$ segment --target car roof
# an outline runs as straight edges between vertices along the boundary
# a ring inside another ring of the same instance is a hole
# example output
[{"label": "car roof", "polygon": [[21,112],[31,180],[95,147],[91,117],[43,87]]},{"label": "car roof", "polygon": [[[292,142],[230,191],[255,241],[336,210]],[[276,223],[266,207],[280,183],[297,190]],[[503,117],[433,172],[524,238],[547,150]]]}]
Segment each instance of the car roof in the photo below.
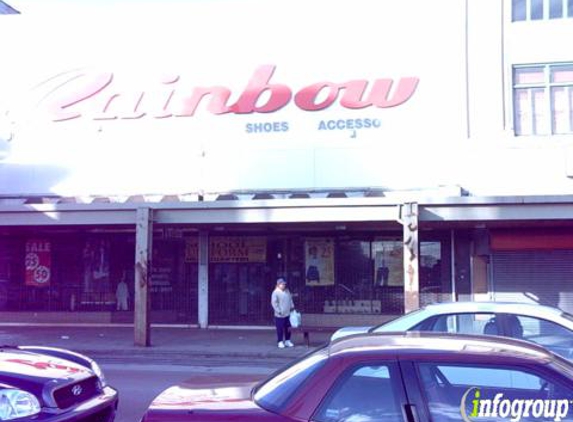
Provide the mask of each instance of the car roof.
[{"label": "car roof", "polygon": [[422,309],[437,314],[456,312],[490,312],[517,313],[523,315],[550,315],[559,316],[565,312],[558,308],[534,303],[520,302],[496,302],[490,301],[486,302],[472,301],[460,301],[456,302],[450,302],[436,303],[427,305]]},{"label": "car roof", "polygon": [[350,353],[371,352],[401,353],[407,350],[409,354],[418,354],[422,355],[433,354],[462,353],[469,355],[489,357],[493,355],[532,360],[539,362],[546,363],[559,358],[551,352],[544,348],[535,344],[521,340],[506,337],[492,336],[408,331],[410,332],[383,332],[353,335],[335,340],[329,346],[329,352],[330,356]]}]

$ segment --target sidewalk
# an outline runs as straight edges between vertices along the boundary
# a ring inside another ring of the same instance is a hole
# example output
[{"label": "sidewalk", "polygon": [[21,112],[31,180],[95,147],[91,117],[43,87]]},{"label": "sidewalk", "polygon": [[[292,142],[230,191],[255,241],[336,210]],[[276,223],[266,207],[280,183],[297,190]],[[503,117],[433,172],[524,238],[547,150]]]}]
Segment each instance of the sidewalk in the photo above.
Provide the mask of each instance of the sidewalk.
[{"label": "sidewalk", "polygon": [[200,359],[249,361],[254,362],[262,359],[276,363],[288,362],[327,342],[329,337],[328,333],[319,333],[311,335],[311,348],[306,347],[300,334],[292,335],[296,347],[281,349],[277,348],[274,329],[211,329],[151,327],[151,347],[134,346],[134,327],[106,327],[28,326],[0,326],[0,345],[39,345],[64,348],[88,355],[96,359],[109,361],[118,360],[125,361],[166,362],[181,363]]}]

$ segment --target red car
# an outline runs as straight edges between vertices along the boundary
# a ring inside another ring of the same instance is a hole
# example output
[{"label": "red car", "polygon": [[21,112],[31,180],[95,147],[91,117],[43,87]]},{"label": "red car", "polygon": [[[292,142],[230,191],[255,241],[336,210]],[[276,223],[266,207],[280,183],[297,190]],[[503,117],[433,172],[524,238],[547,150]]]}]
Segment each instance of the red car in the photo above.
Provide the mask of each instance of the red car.
[{"label": "red car", "polygon": [[207,421],[212,422],[288,422],[292,421],[347,422],[404,421],[408,422],[490,420],[524,421],[535,420],[573,421],[573,364],[539,346],[524,341],[498,337],[409,332],[362,335],[340,339],[296,361],[263,382],[234,384],[200,385],[187,384],[171,387],[159,395],[152,403],[143,418],[143,422]]}]

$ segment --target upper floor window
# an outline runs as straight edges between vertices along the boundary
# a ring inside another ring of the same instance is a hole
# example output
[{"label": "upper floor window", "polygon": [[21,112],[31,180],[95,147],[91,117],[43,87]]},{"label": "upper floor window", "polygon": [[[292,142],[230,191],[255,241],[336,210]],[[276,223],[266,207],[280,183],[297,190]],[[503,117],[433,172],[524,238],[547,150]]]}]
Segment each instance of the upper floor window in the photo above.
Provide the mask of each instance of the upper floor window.
[{"label": "upper floor window", "polygon": [[569,18],[573,18],[573,0],[512,0],[512,21],[539,20]]},{"label": "upper floor window", "polygon": [[514,128],[516,136],[539,135],[573,134],[573,63],[562,63],[558,64],[551,64],[524,66],[513,66]]}]

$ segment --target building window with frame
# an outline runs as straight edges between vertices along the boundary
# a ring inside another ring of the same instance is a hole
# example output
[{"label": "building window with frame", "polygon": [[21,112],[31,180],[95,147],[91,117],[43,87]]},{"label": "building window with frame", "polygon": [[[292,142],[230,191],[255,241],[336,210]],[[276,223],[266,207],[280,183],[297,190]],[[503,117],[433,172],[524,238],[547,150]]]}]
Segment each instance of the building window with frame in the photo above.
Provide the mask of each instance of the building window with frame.
[{"label": "building window with frame", "polygon": [[512,0],[512,22],[523,21],[530,21],[556,19],[573,18],[573,0]]},{"label": "building window with frame", "polygon": [[516,136],[551,135],[573,134],[573,63],[557,63],[553,64],[529,65],[525,66],[514,66],[513,71],[514,128]]}]

